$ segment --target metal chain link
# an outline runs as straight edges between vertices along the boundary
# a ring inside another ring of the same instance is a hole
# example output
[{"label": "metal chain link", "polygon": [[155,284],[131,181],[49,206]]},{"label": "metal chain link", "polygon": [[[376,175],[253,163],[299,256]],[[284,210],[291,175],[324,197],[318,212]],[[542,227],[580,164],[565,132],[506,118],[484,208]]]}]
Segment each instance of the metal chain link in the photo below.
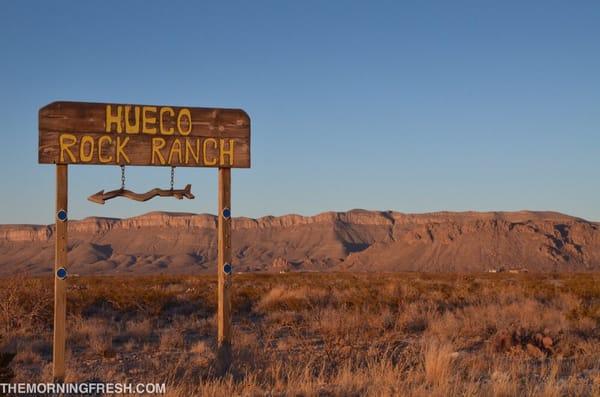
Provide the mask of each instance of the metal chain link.
[{"label": "metal chain link", "polygon": [[172,166],[171,169],[171,174],[170,185],[170,189],[173,190],[174,188],[174,173],[175,167]]},{"label": "metal chain link", "polygon": [[125,166],[123,165],[121,165],[121,190],[124,190],[125,188],[125,180],[126,182],[125,175]]}]

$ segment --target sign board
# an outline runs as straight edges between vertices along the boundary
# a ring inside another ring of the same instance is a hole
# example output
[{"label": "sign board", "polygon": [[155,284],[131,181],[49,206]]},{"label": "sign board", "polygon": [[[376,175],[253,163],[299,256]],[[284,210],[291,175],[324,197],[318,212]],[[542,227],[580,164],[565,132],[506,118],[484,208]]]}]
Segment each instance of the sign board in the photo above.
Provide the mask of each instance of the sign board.
[{"label": "sign board", "polygon": [[39,110],[39,163],[67,164],[122,165],[192,167],[250,168],[250,117],[241,109],[200,108],[146,105],[66,102],[54,102]]}]

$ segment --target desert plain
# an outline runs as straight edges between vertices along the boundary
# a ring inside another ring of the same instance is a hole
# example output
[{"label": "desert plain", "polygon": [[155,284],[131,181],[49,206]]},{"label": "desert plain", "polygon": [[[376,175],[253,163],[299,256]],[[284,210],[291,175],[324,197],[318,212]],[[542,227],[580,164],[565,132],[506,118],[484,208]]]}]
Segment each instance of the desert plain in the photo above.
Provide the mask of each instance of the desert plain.
[{"label": "desert plain", "polygon": [[[156,213],[128,219],[91,218],[70,222],[69,266],[67,316],[67,381],[165,382],[168,396],[214,395],[275,396],[600,396],[600,235],[598,223],[550,212],[408,214],[357,210],[343,213],[326,213],[311,217],[297,216],[234,219],[233,238],[234,259],[232,365],[224,375],[216,371],[216,275],[215,217],[208,215]],[[4,225],[0,229],[0,381],[50,381],[52,374],[53,226]]]}]

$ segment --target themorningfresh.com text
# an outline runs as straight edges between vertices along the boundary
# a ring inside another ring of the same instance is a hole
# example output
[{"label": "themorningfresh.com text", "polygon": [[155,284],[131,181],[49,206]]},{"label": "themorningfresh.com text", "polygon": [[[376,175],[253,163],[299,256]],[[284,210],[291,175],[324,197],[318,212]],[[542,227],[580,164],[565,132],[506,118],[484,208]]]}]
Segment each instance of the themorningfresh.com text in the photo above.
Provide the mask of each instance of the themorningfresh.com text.
[{"label": "themorningfresh.com text", "polygon": [[122,383],[0,383],[0,395],[39,395],[50,394],[73,395],[101,394],[108,395],[131,394],[166,394],[166,387],[164,383],[140,383],[136,384]]}]

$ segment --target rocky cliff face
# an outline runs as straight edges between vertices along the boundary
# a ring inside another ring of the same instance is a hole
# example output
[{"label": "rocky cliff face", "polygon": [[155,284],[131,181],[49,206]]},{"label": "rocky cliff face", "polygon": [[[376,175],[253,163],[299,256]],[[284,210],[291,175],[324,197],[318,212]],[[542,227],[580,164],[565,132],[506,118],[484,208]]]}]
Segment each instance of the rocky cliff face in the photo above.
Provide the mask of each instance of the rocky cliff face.
[{"label": "rocky cliff face", "polygon": [[[286,270],[414,271],[483,271],[500,268],[524,268],[534,271],[571,271],[600,270],[600,225],[577,218],[550,212],[487,212],[410,214],[355,210],[342,213],[329,212],[310,217],[291,215],[255,219],[235,217],[233,225],[234,268],[238,271],[276,271],[273,264],[286,261]],[[171,213],[152,213],[126,219],[91,218],[69,222],[69,268],[72,273],[84,274],[151,273],[193,273],[214,272],[216,259],[216,218],[211,215]],[[53,265],[53,226],[3,225],[0,229],[0,275],[50,273]]]}]

